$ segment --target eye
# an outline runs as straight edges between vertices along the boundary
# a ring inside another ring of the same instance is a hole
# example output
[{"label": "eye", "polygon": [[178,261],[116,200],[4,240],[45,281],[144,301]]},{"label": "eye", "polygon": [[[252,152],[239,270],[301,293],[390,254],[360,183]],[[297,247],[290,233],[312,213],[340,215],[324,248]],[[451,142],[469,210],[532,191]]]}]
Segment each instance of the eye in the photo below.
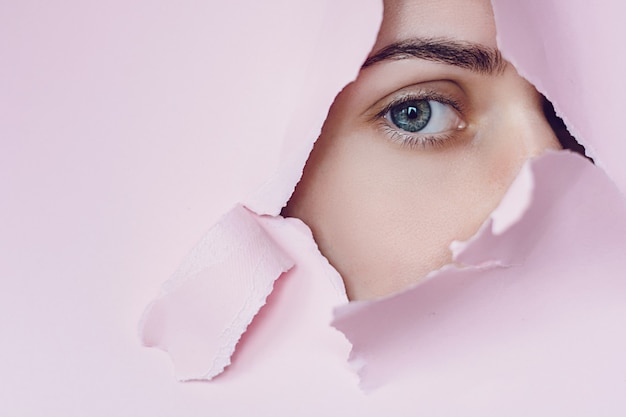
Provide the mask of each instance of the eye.
[{"label": "eye", "polygon": [[441,133],[464,128],[465,124],[451,104],[449,104],[434,100],[418,99],[410,99],[399,103],[391,105],[385,113],[383,117],[395,127],[405,132],[427,134]]}]

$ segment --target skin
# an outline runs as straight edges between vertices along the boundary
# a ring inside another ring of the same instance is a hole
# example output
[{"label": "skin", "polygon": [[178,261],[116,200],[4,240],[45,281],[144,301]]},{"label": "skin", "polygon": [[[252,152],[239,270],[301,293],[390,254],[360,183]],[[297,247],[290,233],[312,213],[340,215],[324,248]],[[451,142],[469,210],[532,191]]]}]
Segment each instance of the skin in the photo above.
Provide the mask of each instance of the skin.
[{"label": "skin", "polygon": [[[541,98],[532,85],[520,77],[513,66],[505,62],[502,71],[481,73],[452,65],[413,57],[378,62],[361,70],[358,78],[338,95],[303,173],[303,177],[284,212],[288,216],[298,217],[310,226],[321,251],[342,276],[350,299],[361,300],[389,295],[420,281],[429,273],[452,261],[449,245],[454,240],[465,240],[471,237],[498,204],[525,161],[549,149],[559,149],[559,143],[543,114]],[[496,50],[495,27],[490,2],[486,0],[400,0],[386,2],[382,26],[372,54],[395,42],[420,38],[469,42]],[[389,113],[381,114],[392,102],[408,95],[421,97],[426,94],[452,100],[460,109],[444,104],[443,131],[432,134],[401,131],[390,118]]]}]

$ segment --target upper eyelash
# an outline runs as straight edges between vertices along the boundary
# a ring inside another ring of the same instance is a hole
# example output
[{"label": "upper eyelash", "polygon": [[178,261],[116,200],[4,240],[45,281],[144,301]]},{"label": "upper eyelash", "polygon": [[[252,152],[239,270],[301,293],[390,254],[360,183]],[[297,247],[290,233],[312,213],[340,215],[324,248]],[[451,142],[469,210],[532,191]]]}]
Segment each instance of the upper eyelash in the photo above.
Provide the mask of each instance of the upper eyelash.
[{"label": "upper eyelash", "polygon": [[450,97],[442,95],[442,94],[432,90],[418,93],[408,93],[391,101],[380,111],[374,115],[374,119],[379,119],[383,117],[395,106],[414,100],[422,100],[435,101],[449,105],[462,115],[464,114],[463,105],[459,102]]}]

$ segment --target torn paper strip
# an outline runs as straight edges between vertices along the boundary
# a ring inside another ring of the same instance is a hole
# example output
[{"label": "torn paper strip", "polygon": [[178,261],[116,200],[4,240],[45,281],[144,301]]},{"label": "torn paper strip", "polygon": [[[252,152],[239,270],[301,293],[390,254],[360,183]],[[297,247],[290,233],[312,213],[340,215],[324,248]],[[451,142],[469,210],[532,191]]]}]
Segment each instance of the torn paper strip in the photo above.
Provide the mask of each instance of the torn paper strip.
[{"label": "torn paper strip", "polygon": [[230,364],[232,355],[238,342],[248,326],[263,306],[277,279],[294,265],[294,261],[279,248],[259,223],[257,216],[238,205],[220,220],[192,251],[178,271],[166,285],[162,296],[152,303],[144,315],[141,332],[144,345],[157,347],[168,352],[174,362],[178,379],[185,380],[211,379],[220,373]]}]

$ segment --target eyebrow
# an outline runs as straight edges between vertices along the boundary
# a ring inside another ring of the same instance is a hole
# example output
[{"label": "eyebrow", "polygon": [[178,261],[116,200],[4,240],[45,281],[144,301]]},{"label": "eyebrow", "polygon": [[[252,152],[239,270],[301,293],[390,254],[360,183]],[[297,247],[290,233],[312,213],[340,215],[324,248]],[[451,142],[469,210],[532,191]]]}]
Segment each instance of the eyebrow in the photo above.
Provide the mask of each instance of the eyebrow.
[{"label": "eyebrow", "polygon": [[416,38],[390,44],[366,59],[361,68],[366,68],[383,61],[408,59],[414,58],[441,63],[458,67],[482,74],[498,74],[504,70],[506,63],[498,49],[486,47],[479,44],[442,38]]}]

